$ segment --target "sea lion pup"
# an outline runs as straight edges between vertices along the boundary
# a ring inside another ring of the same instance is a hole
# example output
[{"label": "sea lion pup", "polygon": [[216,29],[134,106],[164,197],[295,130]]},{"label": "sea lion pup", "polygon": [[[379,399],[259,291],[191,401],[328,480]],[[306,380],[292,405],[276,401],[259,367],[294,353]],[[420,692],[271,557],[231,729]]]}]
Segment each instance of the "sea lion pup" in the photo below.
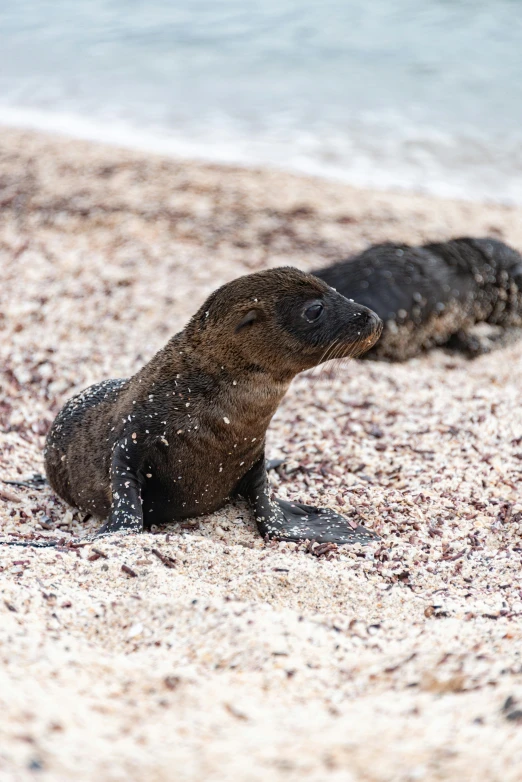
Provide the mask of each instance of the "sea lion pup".
[{"label": "sea lion pup", "polygon": [[[383,335],[367,356],[392,361],[403,361],[431,347],[444,345],[465,352],[471,357],[508,343],[521,334],[516,332],[522,325],[522,256],[504,243],[490,238],[458,238],[450,241],[414,247],[404,244],[386,243],[373,246],[357,256],[313,273],[344,295],[374,310],[384,322]],[[480,322],[497,326],[497,335],[482,340],[472,333],[472,327]]]},{"label": "sea lion pup", "polygon": [[69,504],[106,521],[99,533],[140,532],[152,523],[175,521],[213,512],[239,494],[253,507],[260,535],[283,540],[349,543],[378,537],[362,526],[354,530],[348,521],[333,511],[270,498],[265,467],[265,436],[268,425],[294,376],[331,358],[358,354],[371,347],[381,332],[381,322],[373,312],[350,301],[313,276],[287,266],[240,277],[215,291],[184,328],[133,377],[97,383],[68,401],[54,421],[46,440],[45,469],[52,488]]}]

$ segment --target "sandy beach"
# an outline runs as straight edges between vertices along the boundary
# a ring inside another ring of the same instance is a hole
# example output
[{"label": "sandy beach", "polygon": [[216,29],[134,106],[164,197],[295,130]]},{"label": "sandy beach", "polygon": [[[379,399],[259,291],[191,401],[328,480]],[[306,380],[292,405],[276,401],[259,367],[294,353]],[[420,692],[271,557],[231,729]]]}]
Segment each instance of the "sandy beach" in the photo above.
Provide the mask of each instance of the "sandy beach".
[{"label": "sandy beach", "polygon": [[[312,547],[262,542],[246,506],[239,503],[188,525],[171,525],[137,537],[111,538],[73,550],[0,547],[0,778],[6,782],[30,780],[128,782],[280,782],[413,782],[419,780],[513,781],[522,779],[522,404],[522,343],[469,362],[440,350],[402,365],[357,361],[297,378],[274,419],[268,436],[268,456],[286,460],[270,478],[279,495],[328,506],[362,520],[383,539],[370,547],[344,547],[319,557]],[[0,137],[0,480],[18,480],[43,471],[42,449],[46,431],[65,399],[91,383],[133,373],[180,328],[215,287],[241,274],[282,264],[310,270],[384,240],[420,242],[462,235],[493,235],[522,250],[522,208],[354,189],[346,185],[274,171],[260,171],[175,160],[78,141],[1,128]],[[67,539],[91,533],[99,524],[68,508],[49,489],[0,484],[0,535],[1,539]]]}]

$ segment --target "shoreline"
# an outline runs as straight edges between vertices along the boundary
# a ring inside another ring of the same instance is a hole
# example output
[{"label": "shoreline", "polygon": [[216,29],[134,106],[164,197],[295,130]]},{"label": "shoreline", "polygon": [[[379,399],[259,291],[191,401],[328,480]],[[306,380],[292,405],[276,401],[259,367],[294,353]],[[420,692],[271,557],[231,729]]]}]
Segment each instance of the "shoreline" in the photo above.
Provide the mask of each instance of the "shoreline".
[{"label": "shoreline", "polygon": [[[0,130],[35,133],[71,141],[88,142],[146,155],[160,156],[201,164],[240,167],[248,171],[270,170],[289,175],[316,178],[365,190],[409,194],[475,203],[487,203],[511,207],[522,207],[522,189],[511,183],[509,192],[498,190],[498,184],[491,180],[493,172],[497,175],[506,166],[506,157],[518,156],[518,142],[513,138],[509,139],[510,149],[499,152],[500,139],[486,139],[469,131],[461,137],[429,128],[411,128],[405,132],[411,146],[419,145],[418,154],[425,158],[424,169],[420,168],[414,152],[409,160],[398,138],[391,141],[396,146],[394,166],[390,167],[390,151],[383,170],[378,172],[378,146],[384,142],[376,135],[372,156],[369,150],[355,149],[353,155],[344,155],[334,160],[326,148],[322,155],[307,148],[312,140],[305,141],[306,132],[300,142],[305,143],[302,150],[298,139],[282,139],[269,135],[247,135],[227,126],[217,127],[210,136],[192,135],[165,127],[148,127],[116,119],[93,119],[75,113],[0,105]],[[451,176],[455,167],[459,171],[459,154],[469,147],[475,148],[476,161],[456,177]],[[439,157],[445,159],[445,169],[438,170],[432,165]],[[349,134],[337,134],[336,140],[348,143]],[[475,182],[469,179],[472,169],[480,173]],[[489,158],[489,168],[482,170],[485,158]],[[357,163],[347,164],[352,157]],[[300,151],[294,155],[296,144]],[[317,135],[315,145],[321,140]]]},{"label": "shoreline", "polygon": [[[516,782],[522,762],[521,728],[512,712],[521,707],[522,579],[520,575],[522,406],[522,343],[471,361],[438,350],[402,365],[358,361],[295,380],[269,429],[268,456],[284,456],[287,470],[270,476],[280,495],[352,512],[383,537],[377,546],[345,548],[322,558],[291,544],[264,545],[243,505],[231,505],[183,530],[176,523],[153,534],[110,540],[78,551],[0,548],[0,707],[0,776],[8,782],[34,779],[35,772],[51,780],[171,780],[174,767],[182,782],[250,781],[381,782],[431,779]],[[211,291],[233,277],[269,266],[292,265],[309,270],[387,239],[415,243],[461,235],[493,235],[522,249],[522,207],[465,202],[409,193],[380,192],[295,174],[181,160],[3,127],[0,138],[0,478],[16,479],[42,470],[42,446],[47,427],[66,397],[90,383],[135,372],[182,325]],[[66,507],[50,491],[11,487],[15,500],[0,496],[0,538],[87,534],[99,525]],[[177,561],[169,570],[153,552],[155,548]]]}]

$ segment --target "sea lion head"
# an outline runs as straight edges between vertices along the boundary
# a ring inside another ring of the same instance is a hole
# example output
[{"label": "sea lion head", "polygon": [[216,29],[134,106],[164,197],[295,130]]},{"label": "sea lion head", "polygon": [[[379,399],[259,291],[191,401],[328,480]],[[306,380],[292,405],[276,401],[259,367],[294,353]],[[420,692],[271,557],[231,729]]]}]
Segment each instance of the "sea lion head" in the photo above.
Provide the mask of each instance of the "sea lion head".
[{"label": "sea lion head", "polygon": [[478,264],[476,257],[474,269],[483,272],[484,266],[489,273],[481,273],[486,283],[493,281],[496,286],[515,283],[520,291],[522,287],[522,256],[516,249],[497,239],[491,237],[477,238],[464,237],[447,242],[448,246],[454,245],[459,246],[465,245],[473,248],[478,256]]},{"label": "sea lion head", "polygon": [[346,298],[318,278],[291,267],[281,267],[240,277],[215,291],[191,320],[186,331],[188,337],[208,356],[228,367],[254,367],[278,377],[290,377],[330,359],[360,355],[370,348],[380,336],[382,324],[378,316],[369,309]]},{"label": "sea lion head", "polygon": [[476,249],[480,253],[481,262],[478,266],[478,271],[481,279],[485,280],[485,288],[489,292],[492,309],[487,321],[500,325],[521,327],[522,321],[522,255],[512,247],[495,238],[487,237],[485,238],[465,238],[457,241],[466,242]]}]

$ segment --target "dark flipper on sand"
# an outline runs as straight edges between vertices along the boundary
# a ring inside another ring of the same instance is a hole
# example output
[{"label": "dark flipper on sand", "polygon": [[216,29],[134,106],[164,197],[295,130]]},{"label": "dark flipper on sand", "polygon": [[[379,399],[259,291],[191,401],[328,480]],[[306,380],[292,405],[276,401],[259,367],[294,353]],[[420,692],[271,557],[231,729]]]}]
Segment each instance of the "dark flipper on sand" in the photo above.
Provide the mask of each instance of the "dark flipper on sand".
[{"label": "dark flipper on sand", "polygon": [[474,358],[503,348],[508,347],[522,339],[522,328],[516,327],[503,328],[497,327],[495,331],[490,334],[485,335],[476,333],[472,331],[468,332],[460,331],[453,335],[447,343],[443,346],[449,352],[458,353],[462,353],[469,358]]},{"label": "dark flipper on sand", "polygon": [[45,476],[38,473],[36,473],[31,476],[18,480],[0,479],[1,482],[5,484],[40,490],[48,486],[48,482]]},{"label": "dark flipper on sand", "polygon": [[144,528],[144,521],[141,496],[141,491],[144,480],[140,470],[140,455],[138,447],[131,437],[125,437],[115,445],[112,458],[111,471],[112,499],[111,511],[107,520],[98,532],[96,536],[103,536],[114,533],[142,533]]},{"label": "dark flipper on sand", "polygon": [[253,508],[260,534],[274,539],[297,542],[307,540],[313,540],[319,543],[335,543],[339,545],[359,543],[364,544],[379,540],[379,536],[361,525],[354,529],[346,518],[327,508],[320,508],[270,497],[264,458],[261,458],[243,478],[237,488],[237,492],[246,498]]}]

